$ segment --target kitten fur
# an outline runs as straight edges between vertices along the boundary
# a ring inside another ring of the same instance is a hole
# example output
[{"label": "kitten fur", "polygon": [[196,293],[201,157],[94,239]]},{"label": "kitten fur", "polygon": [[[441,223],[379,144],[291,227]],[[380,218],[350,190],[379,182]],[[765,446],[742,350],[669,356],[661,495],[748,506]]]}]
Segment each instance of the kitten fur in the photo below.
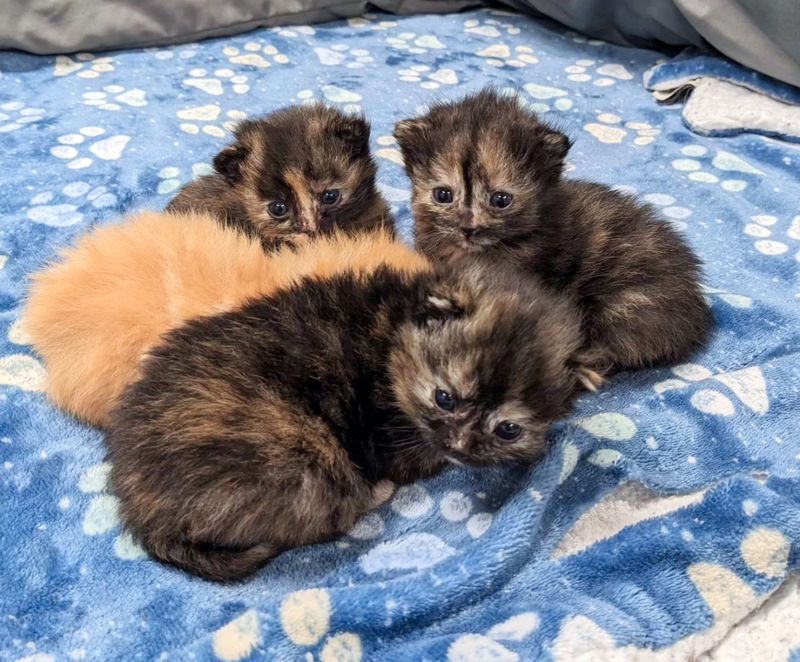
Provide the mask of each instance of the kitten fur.
[{"label": "kitten fur", "polygon": [[104,427],[124,387],[135,379],[141,358],[170,329],[191,318],[235,308],[251,298],[288,286],[305,276],[323,278],[342,271],[369,272],[386,263],[412,274],[429,268],[426,260],[382,230],[350,237],[337,233],[321,237],[294,250],[287,248],[265,256],[259,243],[201,213],[177,214],[142,212],[121,224],[97,228],[80,238],[73,247],[65,249],[57,261],[33,276],[21,322],[35,350],[43,359],[47,370],[46,393],[56,405],[88,423]]},{"label": "kitten fur", "polygon": [[[282,550],[328,540],[348,531],[370,506],[372,486],[382,478],[404,483],[435,472],[449,462],[480,466],[503,461],[534,462],[545,450],[548,424],[567,413],[578,386],[574,356],[580,344],[579,316],[567,299],[554,297],[531,283],[518,284],[516,273],[470,263],[453,274],[415,274],[383,266],[369,275],[346,272],[324,279],[310,279],[229,313],[197,319],[174,331],[144,361],[141,378],[124,394],[107,435],[113,490],[120,500],[121,517],[134,536],[157,559],[209,579],[225,581],[245,578]],[[502,440],[495,431],[510,421],[522,428],[516,440]],[[446,389],[453,401],[452,412],[438,406],[436,389]]]},{"label": "kitten fur", "polygon": [[[184,187],[167,207],[168,211],[198,211],[210,213],[225,223],[261,240],[266,251],[288,242],[298,242],[312,234],[329,232],[336,228],[356,231],[383,228],[393,233],[393,221],[386,203],[375,187],[376,168],[369,151],[370,127],[363,117],[350,116],[319,103],[306,106],[293,106],[277,111],[262,118],[241,123],[235,131],[235,142],[221,151],[213,160],[214,174],[204,176]],[[276,218],[270,213],[270,203],[285,203],[287,212],[286,217]],[[322,193],[331,190],[339,191],[339,200],[333,204],[322,204]]]},{"label": "kitten fur", "polygon": [[[502,262],[508,260],[560,291],[574,297],[584,315],[585,349],[593,385],[599,385],[603,375],[618,369],[631,369],[683,361],[705,343],[712,327],[712,317],[700,290],[701,265],[686,243],[652,207],[606,186],[562,177],[570,140],[525,109],[516,98],[486,90],[457,102],[435,105],[426,115],[398,123],[395,132],[413,188],[412,199],[417,247],[434,261],[465,255],[483,255]],[[445,205],[437,202],[432,191],[442,186],[452,191],[453,201]],[[504,208],[490,204],[493,192],[512,194],[511,204]]]}]

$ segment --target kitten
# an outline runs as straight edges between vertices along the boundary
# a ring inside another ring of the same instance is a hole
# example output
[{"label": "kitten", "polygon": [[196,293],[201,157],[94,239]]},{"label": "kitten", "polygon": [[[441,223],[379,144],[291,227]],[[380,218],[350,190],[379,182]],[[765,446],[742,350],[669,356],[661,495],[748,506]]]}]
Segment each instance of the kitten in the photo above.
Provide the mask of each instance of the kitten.
[{"label": "kitten", "polygon": [[185,186],[168,205],[167,211],[205,211],[251,236],[261,240],[266,251],[288,241],[296,243],[318,232],[326,233],[334,229],[353,230],[393,229],[393,222],[386,203],[375,186],[376,168],[369,151],[370,126],[363,118],[348,115],[320,103],[307,106],[292,106],[258,119],[244,122],[236,128],[234,144],[222,150],[212,161],[215,172]]},{"label": "kitten", "polygon": [[528,283],[516,284],[516,273],[470,264],[453,275],[425,273],[414,275],[384,266],[368,276],[343,272],[324,281],[311,279],[234,311],[192,321],[169,334],[144,362],[141,379],[125,391],[107,436],[112,466],[111,480],[125,525],[155,558],[211,580],[236,580],[249,575],[282,550],[328,540],[350,529],[370,506],[372,486],[381,478],[405,483],[439,470],[448,462],[479,466],[504,461],[533,462],[545,452],[548,423],[566,414],[578,387],[575,354],[580,343],[579,316],[570,303]]},{"label": "kitten", "polygon": [[121,224],[95,228],[62,253],[59,260],[33,276],[22,323],[36,352],[43,358],[47,371],[46,392],[55,404],[92,425],[108,426],[110,414],[125,387],[135,379],[142,356],[159,341],[162,335],[190,318],[236,308],[250,298],[288,286],[305,276],[324,278],[341,271],[366,273],[386,264],[413,274],[430,268],[426,260],[382,230],[347,237],[339,233],[318,238],[292,251],[288,248],[265,255],[259,242],[220,224],[211,215],[143,212]]},{"label": "kitten", "polygon": [[602,382],[602,376],[616,369],[634,368],[683,361],[704,344],[712,326],[712,317],[699,288],[700,262],[683,240],[651,207],[606,186],[561,177],[571,140],[539,120],[516,99],[485,90],[459,102],[436,105],[426,115],[398,123],[395,131],[413,187],[412,202],[418,248],[434,261],[465,255],[481,255],[514,263],[551,286],[574,297],[584,315],[586,357],[592,367],[590,388]]}]

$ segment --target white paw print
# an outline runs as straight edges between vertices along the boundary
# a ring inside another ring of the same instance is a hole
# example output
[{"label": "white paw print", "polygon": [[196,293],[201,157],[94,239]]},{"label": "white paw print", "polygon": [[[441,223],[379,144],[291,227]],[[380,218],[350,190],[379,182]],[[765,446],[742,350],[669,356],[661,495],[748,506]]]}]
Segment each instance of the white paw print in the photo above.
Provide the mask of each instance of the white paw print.
[{"label": "white paw print", "polygon": [[[332,85],[323,85],[321,89],[322,94],[322,98],[329,102],[337,103],[342,105],[342,109],[345,113],[358,114],[362,113],[362,108],[359,104],[363,97],[359,94],[350,90]],[[304,105],[310,105],[315,103],[319,99],[314,91],[310,89],[303,89],[296,95],[295,100]]]},{"label": "white paw print", "polygon": [[317,33],[313,27],[306,25],[300,25],[302,26],[282,27],[276,27],[271,29],[270,31],[283,37],[292,38],[296,38],[300,35],[308,36],[312,36]]},{"label": "white paw print", "polygon": [[437,89],[443,85],[456,85],[459,81],[457,74],[453,69],[446,68],[442,68],[432,71],[431,68],[425,65],[412,65],[411,68],[398,70],[399,79],[406,82],[418,83],[422,88],[431,90]]},{"label": "white paw print", "polygon": [[66,76],[76,73],[78,77],[85,78],[95,78],[105,73],[114,71],[115,67],[113,58],[108,56],[98,57],[91,53],[78,53],[73,61],[71,57],[64,55],[57,55],[53,72],[53,76],[60,77]]},{"label": "white paw print", "polygon": [[[563,89],[546,86],[534,83],[527,83],[522,86],[528,95],[536,101],[530,101],[525,98],[520,97],[534,112],[541,113],[545,113],[551,110],[565,111],[573,108],[573,101],[568,98],[568,91]],[[512,88],[507,88],[506,93],[519,96],[517,91]],[[552,107],[545,101],[552,101]]]},{"label": "white paw print", "polygon": [[386,42],[390,47],[399,50],[403,50],[412,54],[424,54],[431,50],[442,50],[447,48],[435,35],[431,34],[418,35],[412,32],[403,32],[395,36],[387,37]]},{"label": "white paw print", "polygon": [[[157,186],[157,195],[164,195],[170,194],[177,190],[183,184],[180,178],[181,172],[180,167],[172,166],[165,166],[159,170],[158,175],[159,182]],[[212,173],[213,169],[209,163],[193,163],[191,170],[193,180]]]},{"label": "white paw print", "polygon": [[176,48],[164,49],[145,49],[146,52],[152,52],[155,59],[162,60],[167,60],[172,59],[177,55],[179,59],[189,59],[193,57],[197,54],[197,50],[198,44],[186,44],[180,49]]},{"label": "white paw print", "polygon": [[26,217],[33,222],[54,227],[66,227],[82,222],[85,217],[79,209],[88,204],[97,209],[111,208],[117,204],[117,197],[104,186],[94,187],[86,181],[75,181],[64,185],[57,194],[50,191],[42,191],[32,198],[26,210]]},{"label": "white paw print", "polygon": [[[87,168],[93,164],[94,157],[107,161],[118,160],[122,155],[130,140],[130,136],[119,134],[104,138],[99,138],[106,133],[103,128],[92,126],[81,128],[78,133],[65,134],[56,138],[59,144],[50,148],[51,156],[68,161],[66,167],[76,170]],[[80,155],[80,151],[85,147],[92,156]]]},{"label": "white paw print", "polygon": [[645,146],[654,142],[657,136],[661,133],[660,129],[656,128],[645,122],[626,122],[623,127],[621,117],[613,113],[601,112],[597,114],[597,122],[588,123],[584,126],[585,130],[602,143],[610,144],[621,143],[627,138],[630,132],[637,134],[632,143],[636,146]]},{"label": "white paw print", "polygon": [[122,108],[121,104],[133,107],[147,106],[146,91],[136,88],[129,90],[119,85],[108,85],[103,88],[103,91],[91,91],[83,93],[82,97],[84,105],[96,106],[103,110],[118,111]]},{"label": "white paw print", "polygon": [[[606,87],[614,85],[619,81],[625,81],[634,79],[633,74],[626,69],[622,64],[614,63],[608,63],[597,65],[596,61],[591,59],[579,59],[572,65],[565,67],[565,71],[568,75],[567,78],[574,82],[587,82],[592,81],[592,84],[598,87]],[[593,71],[588,70],[594,67]]]},{"label": "white paw print", "polygon": [[[206,69],[200,68],[194,68],[189,71],[190,77],[182,81],[186,85],[198,89],[212,96],[222,96],[225,90],[224,84],[230,84],[233,92],[237,94],[244,94],[249,92],[248,76],[243,74],[236,74],[233,70],[226,68],[219,68],[213,71],[213,77],[209,77],[209,73]],[[267,62],[266,66],[270,66]]]},{"label": "white paw print", "polygon": [[483,20],[471,19],[464,22],[464,28],[467,33],[493,38],[501,37],[504,32],[509,35],[518,35],[520,32],[520,28],[511,23],[507,23],[496,19],[485,19]]},{"label": "white paw print", "polygon": [[[754,247],[761,253],[768,256],[781,256],[788,252],[790,248],[788,244],[775,238],[774,234],[778,229],[778,217],[771,215],[751,215],[751,222],[746,224],[744,228],[744,233],[754,238]],[[786,234],[789,239],[800,241],[800,215],[794,217]],[[795,255],[796,260],[800,263],[800,250]]]},{"label": "white paw print", "polygon": [[46,110],[39,108],[27,108],[23,102],[15,101],[0,104],[0,133],[6,133],[15,131],[21,129],[27,124],[34,123],[44,119]]},{"label": "white paw print", "polygon": [[226,46],[222,51],[232,65],[244,65],[259,68],[267,68],[275,64],[283,65],[288,64],[290,60],[288,56],[280,52],[277,47],[271,44],[263,44],[259,42],[252,41],[244,44],[243,49],[244,53],[238,48],[234,46]]},{"label": "white paw print", "polygon": [[327,66],[344,66],[351,69],[355,69],[362,68],[366,65],[374,62],[374,58],[370,54],[370,52],[364,49],[352,49],[346,44],[343,43],[330,46],[330,48],[321,47],[313,48],[321,64]]},{"label": "white paw print", "polygon": [[[740,157],[724,150],[718,150],[710,162],[703,163],[700,159],[707,159],[709,150],[704,146],[696,144],[681,147],[682,158],[675,159],[670,163],[674,169],[684,173],[689,180],[706,184],[718,184],[725,190],[731,192],[742,192],[748,185],[748,181],[738,178],[723,178],[728,173],[741,173],[753,176],[764,176],[763,172],[753,166]],[[716,171],[716,174],[703,169],[704,165]]]},{"label": "white paw print", "polygon": [[383,20],[378,20],[378,16],[374,14],[368,13],[360,17],[347,19],[347,22],[350,27],[360,29],[367,29],[373,31],[384,31],[398,26],[397,21]]},{"label": "white paw print", "polygon": [[222,113],[221,108],[215,104],[210,104],[182,109],[176,112],[177,117],[182,120],[188,120],[181,123],[179,127],[182,131],[191,135],[196,135],[201,132],[207,135],[220,138],[225,137],[228,131],[233,131],[237,123],[248,116],[244,111],[232,110],[227,111],[221,125],[214,123],[219,120]]},{"label": "white paw print", "polygon": [[528,46],[516,46],[513,49],[504,43],[498,43],[479,50],[476,54],[481,57],[486,58],[486,63],[495,67],[506,67],[522,68],[539,62],[532,48]]}]

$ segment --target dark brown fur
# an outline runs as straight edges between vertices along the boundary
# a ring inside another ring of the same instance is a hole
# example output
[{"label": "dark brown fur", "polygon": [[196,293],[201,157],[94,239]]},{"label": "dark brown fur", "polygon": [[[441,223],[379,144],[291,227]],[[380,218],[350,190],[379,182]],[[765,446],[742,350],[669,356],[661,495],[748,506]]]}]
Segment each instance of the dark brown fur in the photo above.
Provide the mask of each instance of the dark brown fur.
[{"label": "dark brown fur", "polygon": [[[700,262],[679,235],[649,206],[605,186],[561,177],[570,140],[522,107],[517,99],[484,91],[459,102],[437,105],[425,116],[400,122],[395,130],[413,186],[412,198],[418,248],[435,261],[462,255],[482,255],[501,261],[511,260],[528,273],[576,299],[584,315],[587,354],[599,376],[615,369],[636,368],[685,360],[707,340],[713,319],[700,291]],[[502,209],[490,204],[491,195],[499,191],[513,195],[510,205]],[[436,202],[433,192],[438,186],[452,190],[453,201],[447,205]]]},{"label": "dark brown fur", "polygon": [[[292,106],[259,119],[244,122],[236,130],[234,144],[222,150],[213,160],[215,172],[185,186],[166,208],[170,211],[201,211],[210,213],[251,236],[260,239],[267,251],[285,242],[296,242],[311,234],[331,231],[335,228],[346,230],[372,230],[382,227],[393,231],[393,222],[387,206],[375,185],[376,168],[369,151],[370,127],[363,118],[347,115],[321,104]],[[284,218],[276,218],[269,212],[269,204],[276,202],[285,203],[288,213]],[[340,201],[326,206],[321,199],[322,193],[328,190],[340,191]]]},{"label": "dark brown fur", "polygon": [[[125,393],[108,434],[113,487],[121,502],[121,518],[154,557],[212,580],[233,580],[247,576],[283,549],[328,540],[348,530],[370,506],[372,486],[382,478],[404,483],[439,470],[447,461],[479,466],[504,461],[534,462],[545,450],[548,424],[567,413],[578,386],[576,356],[580,342],[579,317],[568,301],[530,283],[512,287],[517,274],[472,263],[453,276],[427,273],[415,275],[384,268],[369,277],[348,274],[310,281],[232,312],[198,319],[171,333],[141,368],[143,377]],[[499,424],[510,421],[522,428],[519,438],[509,441],[496,436]],[[447,389],[457,403],[447,412],[436,403],[436,390]]]}]

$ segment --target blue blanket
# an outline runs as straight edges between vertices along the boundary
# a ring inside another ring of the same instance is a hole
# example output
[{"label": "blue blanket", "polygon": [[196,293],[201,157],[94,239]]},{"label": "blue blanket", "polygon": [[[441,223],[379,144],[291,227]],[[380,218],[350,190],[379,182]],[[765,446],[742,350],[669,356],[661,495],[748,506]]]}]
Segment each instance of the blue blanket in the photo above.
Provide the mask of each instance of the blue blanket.
[{"label": "blue blanket", "polygon": [[[516,15],[485,10],[451,16],[402,18],[374,16],[321,26],[260,30],[243,36],[163,49],[53,57],[0,53],[1,223],[0,240],[0,659],[33,662],[72,660],[452,660],[683,660],[725,644],[735,624],[759,611],[800,564],[800,352],[798,161],[797,147],[753,135],[713,138],[691,134],[673,109],[656,105],[642,85],[642,75],[659,60],[655,52],[614,47]],[[391,135],[393,124],[438,98],[454,98],[490,83],[511,89],[575,138],[569,175],[599,180],[639,194],[684,232],[706,263],[708,294],[719,327],[710,347],[691,364],[618,376],[597,394],[582,397],[570,419],[553,426],[551,453],[535,468],[452,469],[423,483],[402,487],[380,484],[374,510],[340,541],[286,552],[251,580],[236,586],[212,585],[150,561],[118,525],[116,500],[107,490],[102,435],[52,408],[41,392],[43,367],[27,346],[18,319],[27,277],[80,232],[138,207],[163,207],[179,186],[208,171],[210,159],[225,143],[235,120],[316,98],[370,115],[383,190],[396,209],[404,236],[410,237],[408,185]],[[767,626],[751,644],[756,659],[799,659],[796,625],[783,633]],[[760,658],[757,652],[770,645],[780,656]]]}]

